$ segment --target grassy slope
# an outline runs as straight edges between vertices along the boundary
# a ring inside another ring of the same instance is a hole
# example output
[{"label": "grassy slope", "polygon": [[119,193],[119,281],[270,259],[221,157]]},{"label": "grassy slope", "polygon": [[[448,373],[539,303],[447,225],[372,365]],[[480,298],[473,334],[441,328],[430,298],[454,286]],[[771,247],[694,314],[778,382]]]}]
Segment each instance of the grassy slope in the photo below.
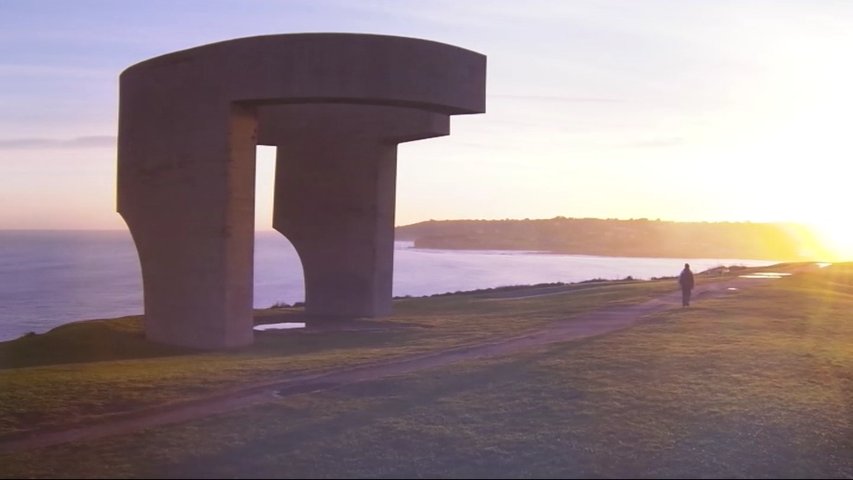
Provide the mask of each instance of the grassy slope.
[{"label": "grassy slope", "polygon": [[[43,334],[0,344],[0,436],[24,430],[86,420],[99,416],[277,379],[284,373],[349,366],[481,341],[488,338],[509,335],[595,308],[604,303],[630,302],[673,289],[671,281],[659,282],[615,282],[597,286],[577,285],[569,293],[526,300],[503,301],[483,298],[488,295],[456,295],[422,299],[401,300],[395,304],[396,314],[388,320],[376,324],[414,326],[367,332],[336,331],[307,334],[257,334],[255,346],[228,352],[202,352],[159,346],[144,341],[139,317],[72,323]],[[258,312],[259,321],[272,314],[287,316],[289,312]]]},{"label": "grassy slope", "polygon": [[[838,266],[814,273],[778,280],[769,285],[660,315],[655,321],[618,333],[505,358],[464,363],[447,368],[281,399],[273,404],[172,427],[154,429],[125,437],[67,445],[0,458],[0,476],[300,477],[590,477],[853,477],[853,268]],[[488,326],[529,315],[535,320],[573,311],[565,295],[507,302],[487,302],[451,297],[402,304],[402,318],[431,322],[449,330],[464,317],[463,337],[470,338],[481,309],[495,308]],[[71,366],[10,369],[22,372]]]}]

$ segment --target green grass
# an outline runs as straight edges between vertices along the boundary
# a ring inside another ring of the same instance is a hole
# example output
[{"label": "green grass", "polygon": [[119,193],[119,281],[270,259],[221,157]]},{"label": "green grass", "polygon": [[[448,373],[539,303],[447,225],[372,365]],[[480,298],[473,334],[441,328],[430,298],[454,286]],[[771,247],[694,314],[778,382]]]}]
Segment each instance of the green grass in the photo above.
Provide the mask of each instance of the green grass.
[{"label": "green grass", "polygon": [[[853,470],[853,265],[841,265],[774,281],[718,299],[697,300],[691,308],[668,311],[639,326],[613,334],[496,359],[463,362],[453,366],[279,399],[271,404],[116,438],[74,443],[0,457],[0,476],[7,477],[374,477],[481,477],[852,478]],[[635,302],[673,285],[646,282],[606,286],[563,295],[496,301],[466,295],[400,302],[395,320],[431,325],[437,328],[393,331],[386,339],[430,349],[453,344],[445,330],[459,329],[459,343],[474,341],[491,328],[500,336],[606,302]],[[172,363],[198,355],[89,363],[80,380],[92,382],[90,368],[103,363],[124,372],[153,361]],[[63,370],[73,364],[10,369],[6,372]],[[190,360],[173,371],[193,372]],[[263,359],[264,344],[251,354]],[[344,350],[370,349],[364,344]],[[371,346],[378,339],[360,339]]]},{"label": "green grass", "polygon": [[[375,322],[390,328],[376,331],[335,331],[312,333],[259,333],[252,347],[223,352],[202,352],[159,345],[145,341],[140,317],[80,322],[64,325],[42,335],[26,336],[14,341],[0,343],[0,436],[35,429],[88,421],[98,417],[270,381],[289,373],[354,366],[402,356],[433,351],[519,333],[543,324],[590,310],[606,303],[631,302],[673,289],[671,282],[616,282],[591,288],[571,285],[566,293],[528,299],[491,299],[487,293],[401,300],[395,303],[396,314],[389,319]],[[257,322],[285,321],[288,316],[299,316],[299,310],[258,311]]]}]

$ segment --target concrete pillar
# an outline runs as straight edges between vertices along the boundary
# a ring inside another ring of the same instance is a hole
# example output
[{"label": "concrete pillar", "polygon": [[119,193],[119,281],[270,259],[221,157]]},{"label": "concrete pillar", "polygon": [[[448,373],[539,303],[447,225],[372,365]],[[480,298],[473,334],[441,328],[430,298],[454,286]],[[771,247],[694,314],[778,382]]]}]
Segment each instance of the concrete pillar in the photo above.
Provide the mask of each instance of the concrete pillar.
[{"label": "concrete pillar", "polygon": [[158,57],[127,68],[120,78],[118,177],[118,209],[128,225],[138,249],[143,276],[146,336],[153,341],[199,348],[237,347],[252,343],[252,274],[254,206],[254,154],[260,127],[261,143],[279,145],[274,225],[291,239],[302,258],[311,313],[353,316],[385,314],[390,309],[394,205],[397,143],[448,134],[449,115],[483,112],[485,103],[485,56],[453,46],[410,38],[351,34],[300,34],[253,37],[217,43]]},{"label": "concrete pillar", "polygon": [[300,255],[305,275],[306,313],[315,316],[352,317],[387,315],[391,310],[393,270],[397,143],[449,134],[449,116],[415,109],[361,105],[308,105],[265,107],[261,110],[260,144],[278,145],[277,156],[273,226],[290,240]]},{"label": "concrete pillar", "polygon": [[[120,150],[119,155],[125,159],[139,159],[119,170],[119,208],[129,227],[138,250],[143,278],[147,338],[155,341],[202,348],[209,346],[226,347],[245,345],[252,342],[252,301],[254,232],[255,122],[251,110],[238,107],[225,109],[208,108],[199,110],[189,119],[165,105],[150,105],[149,113],[179,132],[180,142],[139,142]],[[157,131],[159,121],[134,126],[134,134],[143,133],[145,129]]]}]

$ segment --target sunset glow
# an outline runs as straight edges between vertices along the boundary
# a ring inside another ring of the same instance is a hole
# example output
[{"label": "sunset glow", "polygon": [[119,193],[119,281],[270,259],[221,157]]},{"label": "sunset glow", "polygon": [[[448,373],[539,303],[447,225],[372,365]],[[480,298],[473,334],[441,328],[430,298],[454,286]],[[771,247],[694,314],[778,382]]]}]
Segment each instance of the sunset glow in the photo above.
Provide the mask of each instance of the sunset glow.
[{"label": "sunset glow", "polygon": [[[677,221],[788,222],[813,227],[818,242],[805,250],[827,249],[834,260],[853,259],[853,226],[843,210],[849,203],[849,163],[853,155],[849,118],[853,108],[853,64],[848,59],[853,48],[853,2],[650,2],[466,1],[437,0],[388,2],[296,1],[283,2],[203,3],[206,14],[167,2],[110,3],[56,2],[51,10],[29,1],[8,1],[0,9],[0,153],[0,229],[126,229],[115,209],[117,77],[124,68],[150,57],[219,40],[264,34],[315,31],[364,32],[430,39],[481,52],[488,57],[486,114],[453,117],[450,136],[403,144],[399,148],[396,225],[433,219],[576,218],[644,218]],[[272,152],[259,149],[257,228],[269,229],[271,213]]]},{"label": "sunset glow", "polygon": [[833,220],[829,220],[823,223],[816,223],[811,226],[831,256],[826,260],[835,261],[850,261],[853,257],[853,225],[844,219],[837,219]]}]

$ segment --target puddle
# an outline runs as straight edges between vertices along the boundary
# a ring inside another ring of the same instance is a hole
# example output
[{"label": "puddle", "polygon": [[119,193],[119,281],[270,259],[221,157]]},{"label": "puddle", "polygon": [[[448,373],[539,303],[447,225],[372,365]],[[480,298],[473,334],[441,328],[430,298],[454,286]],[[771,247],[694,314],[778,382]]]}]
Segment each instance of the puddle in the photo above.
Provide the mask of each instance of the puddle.
[{"label": "puddle", "polygon": [[254,330],[259,331],[271,330],[286,329],[305,328],[306,324],[303,322],[284,322],[286,323],[263,324],[254,326]]},{"label": "puddle", "polygon": [[739,278],[757,279],[776,279],[791,275],[791,273],[775,272],[757,272],[749,274],[741,275],[740,274]]},{"label": "puddle", "polygon": [[816,266],[821,269],[832,265],[832,263],[820,262],[815,264],[817,265]]},{"label": "puddle", "polygon": [[739,289],[735,287],[728,287],[727,290],[732,291],[736,291]]}]

